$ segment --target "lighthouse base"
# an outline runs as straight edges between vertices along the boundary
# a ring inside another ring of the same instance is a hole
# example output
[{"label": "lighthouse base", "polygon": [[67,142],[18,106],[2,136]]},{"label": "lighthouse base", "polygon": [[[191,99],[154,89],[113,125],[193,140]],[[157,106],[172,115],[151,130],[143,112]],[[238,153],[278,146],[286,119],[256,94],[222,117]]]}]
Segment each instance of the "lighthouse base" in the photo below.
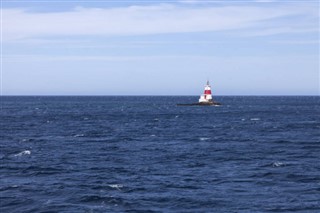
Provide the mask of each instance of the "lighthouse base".
[{"label": "lighthouse base", "polygon": [[198,103],[184,104],[177,104],[177,106],[220,106],[221,104],[217,102],[200,102]]}]

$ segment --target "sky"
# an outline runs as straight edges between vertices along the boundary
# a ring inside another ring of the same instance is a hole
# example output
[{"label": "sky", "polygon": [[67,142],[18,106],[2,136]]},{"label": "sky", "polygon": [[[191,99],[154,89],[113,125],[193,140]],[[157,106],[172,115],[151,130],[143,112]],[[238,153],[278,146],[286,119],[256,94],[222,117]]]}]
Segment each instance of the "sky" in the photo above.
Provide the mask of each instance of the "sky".
[{"label": "sky", "polygon": [[213,95],[320,95],[319,52],[319,0],[255,0],[235,1],[183,0],[151,1],[97,0],[91,1],[75,0],[1,0],[1,95],[200,95],[207,80],[210,80]]}]

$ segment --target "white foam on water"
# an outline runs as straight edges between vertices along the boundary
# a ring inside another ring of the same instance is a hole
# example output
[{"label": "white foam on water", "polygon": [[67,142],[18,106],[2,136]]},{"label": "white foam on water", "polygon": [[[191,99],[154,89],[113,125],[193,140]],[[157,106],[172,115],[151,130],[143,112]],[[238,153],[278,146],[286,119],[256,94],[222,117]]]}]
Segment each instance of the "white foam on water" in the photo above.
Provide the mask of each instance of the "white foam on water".
[{"label": "white foam on water", "polygon": [[155,137],[157,136],[153,134],[151,135],[149,136],[151,137]]},{"label": "white foam on water", "polygon": [[271,165],[274,167],[280,167],[285,166],[285,163],[279,162],[275,162]]},{"label": "white foam on water", "polygon": [[84,137],[84,134],[77,134],[72,137]]},{"label": "white foam on water", "polygon": [[16,157],[22,156],[25,155],[30,155],[31,153],[31,151],[29,150],[25,150],[19,153],[14,155]]},{"label": "white foam on water", "polygon": [[252,118],[249,120],[254,121],[259,121],[261,119],[259,118]]},{"label": "white foam on water", "polygon": [[210,139],[211,138],[202,137],[198,139],[202,140],[200,141],[205,141]]},{"label": "white foam on water", "polygon": [[112,188],[114,188],[118,190],[122,190],[120,189],[124,187],[123,186],[122,184],[109,184],[108,186]]}]

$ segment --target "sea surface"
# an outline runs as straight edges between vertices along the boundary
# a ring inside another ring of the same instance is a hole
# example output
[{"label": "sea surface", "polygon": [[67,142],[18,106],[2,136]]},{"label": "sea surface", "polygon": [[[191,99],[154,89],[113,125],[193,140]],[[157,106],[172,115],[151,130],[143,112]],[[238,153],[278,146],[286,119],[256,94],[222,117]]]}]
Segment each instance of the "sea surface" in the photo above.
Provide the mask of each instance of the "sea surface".
[{"label": "sea surface", "polygon": [[54,97],[36,96],[32,97],[2,96],[1,101],[0,126],[0,212],[172,212],[320,212],[320,96],[301,97],[217,96],[215,100],[223,104],[219,107],[187,106],[176,106],[177,103],[195,103],[199,97],[172,97],[168,96],[150,97],[139,96],[135,97],[115,96],[80,97],[72,96]]}]

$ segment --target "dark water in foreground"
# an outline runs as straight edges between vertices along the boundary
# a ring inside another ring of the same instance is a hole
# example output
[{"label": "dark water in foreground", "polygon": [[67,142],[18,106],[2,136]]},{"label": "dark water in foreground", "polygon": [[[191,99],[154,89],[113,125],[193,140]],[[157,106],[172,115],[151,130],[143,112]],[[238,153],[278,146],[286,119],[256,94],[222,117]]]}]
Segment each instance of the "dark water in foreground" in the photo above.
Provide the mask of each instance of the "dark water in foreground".
[{"label": "dark water in foreground", "polygon": [[1,212],[173,212],[320,212],[320,97],[216,97],[224,105],[219,107],[177,107],[175,103],[187,103],[197,101],[197,97],[1,97],[2,107],[0,121],[1,127],[0,158],[1,162],[0,179]]}]

